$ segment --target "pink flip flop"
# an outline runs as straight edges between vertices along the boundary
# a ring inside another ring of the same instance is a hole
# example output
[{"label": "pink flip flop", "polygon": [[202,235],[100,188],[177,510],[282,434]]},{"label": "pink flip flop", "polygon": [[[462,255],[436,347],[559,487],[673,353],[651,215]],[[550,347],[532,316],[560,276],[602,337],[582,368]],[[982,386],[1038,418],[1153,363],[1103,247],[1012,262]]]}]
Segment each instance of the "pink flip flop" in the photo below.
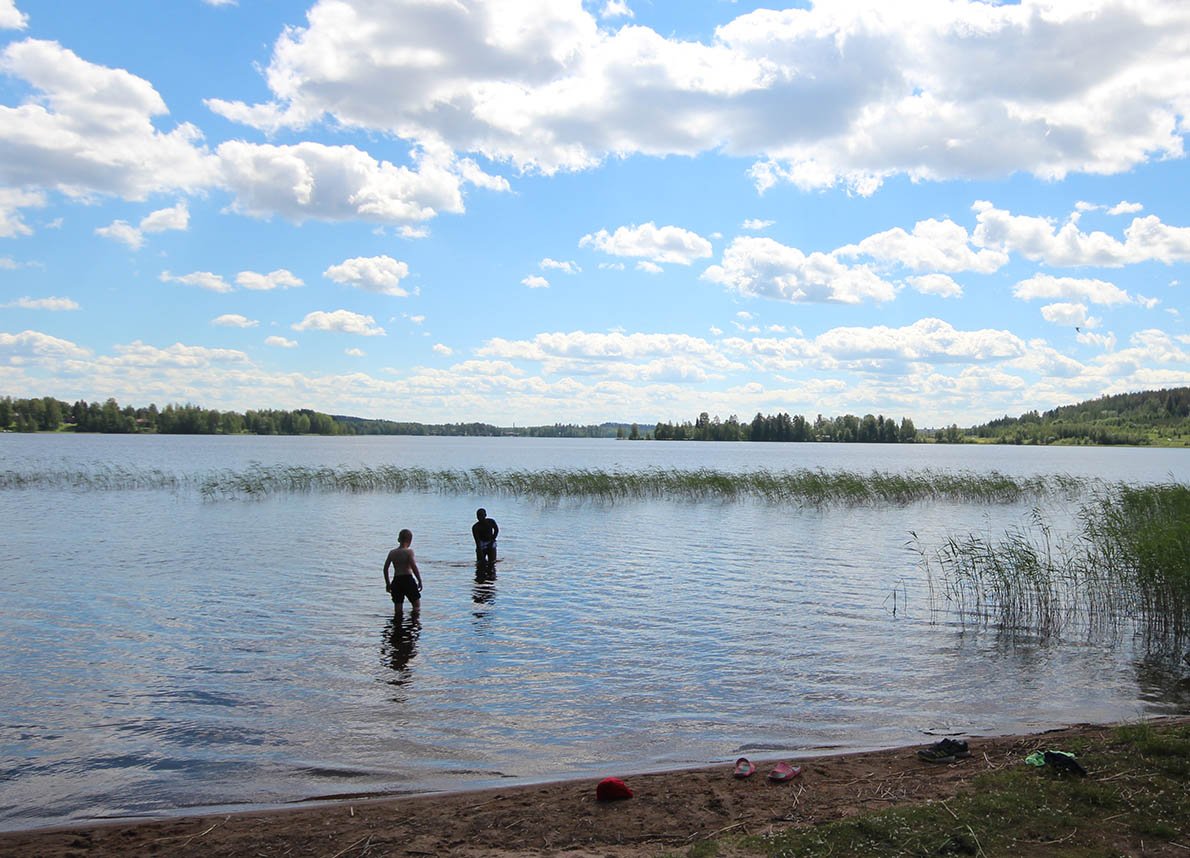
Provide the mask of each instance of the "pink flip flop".
[{"label": "pink flip flop", "polygon": [[745,757],[741,757],[736,761],[733,773],[736,778],[747,778],[756,772],[756,766]]},{"label": "pink flip flop", "polygon": [[791,780],[799,775],[802,770],[802,766],[791,766],[788,762],[782,761],[777,763],[768,776],[769,780],[775,782],[785,782]]}]

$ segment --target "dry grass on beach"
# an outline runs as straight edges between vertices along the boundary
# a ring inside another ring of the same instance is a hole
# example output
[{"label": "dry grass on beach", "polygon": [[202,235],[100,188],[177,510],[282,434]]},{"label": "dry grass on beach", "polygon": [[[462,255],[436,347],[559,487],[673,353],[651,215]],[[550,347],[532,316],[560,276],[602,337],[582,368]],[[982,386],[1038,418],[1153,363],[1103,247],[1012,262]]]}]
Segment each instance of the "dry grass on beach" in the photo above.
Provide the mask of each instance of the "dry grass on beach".
[{"label": "dry grass on beach", "polygon": [[[616,773],[636,792],[633,800],[597,803],[593,781],[575,781],[472,792],[350,801],[276,811],[83,826],[40,831],[0,833],[0,856],[72,856],[320,856],[324,858],[403,856],[626,858],[633,856],[700,858],[778,855],[1190,855],[1190,805],[1186,789],[1190,763],[1190,717],[1119,726],[1080,725],[1036,735],[969,739],[973,756],[950,764],[923,763],[910,748],[799,759],[803,775],[784,785],[765,781],[766,760],[752,779],[734,780],[729,765],[657,774]],[[1073,750],[1091,774],[1084,779],[1024,765],[1024,757],[1038,749]]]}]

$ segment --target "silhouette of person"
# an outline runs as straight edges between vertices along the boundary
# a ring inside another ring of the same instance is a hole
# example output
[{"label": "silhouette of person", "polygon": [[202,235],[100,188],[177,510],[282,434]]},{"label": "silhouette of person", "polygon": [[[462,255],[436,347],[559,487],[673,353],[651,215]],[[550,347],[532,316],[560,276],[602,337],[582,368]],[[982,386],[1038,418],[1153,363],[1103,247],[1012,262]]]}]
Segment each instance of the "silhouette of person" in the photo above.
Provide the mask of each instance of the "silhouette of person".
[{"label": "silhouette of person", "polygon": [[[399,545],[388,553],[383,568],[386,591],[390,593],[396,612],[402,611],[404,599],[408,598],[413,614],[419,612],[422,587],[422,580],[411,545],[413,534],[409,529],[402,529],[398,535]],[[393,576],[390,582],[389,567],[393,567]]]},{"label": "silhouette of person", "polygon": [[389,684],[398,686],[406,684],[411,678],[409,664],[416,654],[421,627],[418,615],[412,614],[408,617],[396,614],[388,620],[382,654],[387,657],[390,668],[398,675],[389,681]]},{"label": "silhouette of person", "polygon": [[496,541],[500,530],[494,518],[488,518],[485,508],[479,508],[476,512],[477,521],[472,526],[472,533],[476,549],[476,556],[477,572],[485,572],[494,573],[495,565],[497,558],[497,546]]}]

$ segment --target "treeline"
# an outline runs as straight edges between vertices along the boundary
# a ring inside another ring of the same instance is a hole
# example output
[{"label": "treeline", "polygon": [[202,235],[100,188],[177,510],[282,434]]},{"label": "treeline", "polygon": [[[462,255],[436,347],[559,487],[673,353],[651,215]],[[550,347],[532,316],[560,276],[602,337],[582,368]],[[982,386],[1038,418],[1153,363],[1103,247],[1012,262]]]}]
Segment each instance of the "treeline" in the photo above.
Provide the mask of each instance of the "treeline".
[{"label": "treeline", "polygon": [[1003,417],[969,429],[968,435],[998,443],[1040,445],[1059,444],[1118,445],[1148,445],[1156,443],[1190,443],[1190,386],[1106,396],[1042,412],[1028,411],[1018,417]]},{"label": "treeline", "polygon": [[140,407],[122,406],[112,397],[102,403],[80,400],[72,404],[51,397],[25,398],[0,397],[0,431],[36,432],[41,431],[63,431],[110,433],[308,435],[403,435],[573,437],[615,437],[623,435],[627,425],[610,423],[584,426],[565,424],[531,427],[499,427],[484,423],[430,424],[370,419],[321,413],[310,409],[284,410],[250,410],[243,413],[204,408],[191,404]]},{"label": "treeline", "polygon": [[654,428],[652,436],[655,440],[789,442],[912,443],[918,440],[918,433],[912,420],[904,416],[899,420],[869,414],[859,417],[849,414],[836,418],[826,418],[819,414],[812,423],[803,416],[784,413],[766,416],[758,412],[750,422],[741,423],[735,414],[724,421],[703,411],[696,421],[677,424],[659,422]]},{"label": "treeline", "polygon": [[3,397],[0,401],[0,429],[25,432],[71,430],[78,432],[121,434],[144,432],[167,434],[240,434],[283,435],[313,434],[326,435],[347,434],[331,416],[307,409],[286,410],[251,410],[244,413],[207,409],[191,404],[167,405],[161,410],[154,403],[142,408],[123,407],[112,397],[101,403],[82,400],[69,403],[49,397],[22,399]]}]

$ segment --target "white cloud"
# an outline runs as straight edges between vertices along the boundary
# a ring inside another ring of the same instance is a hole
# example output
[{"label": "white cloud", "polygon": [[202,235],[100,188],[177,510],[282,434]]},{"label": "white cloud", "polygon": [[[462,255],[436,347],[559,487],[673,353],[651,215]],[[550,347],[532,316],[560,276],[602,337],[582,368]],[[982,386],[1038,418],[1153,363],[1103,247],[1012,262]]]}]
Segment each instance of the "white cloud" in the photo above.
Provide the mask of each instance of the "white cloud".
[{"label": "white cloud", "polygon": [[0,332],[0,363],[6,358],[11,362],[26,359],[41,359],[62,358],[85,359],[91,355],[90,351],[71,342],[32,330],[27,330],[17,334]]},{"label": "white cloud", "polygon": [[240,271],[236,277],[236,283],[243,288],[256,291],[267,291],[277,289],[285,289],[304,285],[302,280],[286,269],[278,269],[266,274],[250,271]]},{"label": "white cloud", "polygon": [[200,369],[216,365],[249,363],[247,355],[241,351],[228,349],[215,349],[198,346],[189,346],[179,342],[165,348],[158,348],[137,340],[129,344],[114,346],[117,357],[100,357],[95,362],[110,368],[120,368],[139,367]]},{"label": "white cloud", "polygon": [[446,345],[441,343],[436,343],[433,347],[433,351],[437,354],[445,356],[450,356],[454,354],[453,349]]},{"label": "white cloud", "polygon": [[600,12],[600,17],[604,19],[619,18],[623,17],[628,18],[633,18],[634,14],[625,0],[606,0]]},{"label": "white cloud", "polygon": [[712,248],[709,241],[695,233],[676,226],[665,226],[658,228],[652,221],[641,225],[621,226],[611,234],[605,229],[583,236],[578,243],[580,247],[590,247],[613,256],[644,258],[655,263],[692,264],[695,260],[711,256]]},{"label": "white cloud", "polygon": [[29,39],[8,45],[0,54],[0,71],[25,81],[37,94],[16,107],[0,105],[0,183],[21,187],[56,189],[74,197],[96,192],[114,194],[130,199],[142,199],[154,192],[196,190],[210,185],[216,174],[217,163],[200,144],[201,134],[194,126],[184,122],[165,134],[155,128],[154,119],[169,113],[163,100],[149,82],[126,71],[89,63],[55,42]]},{"label": "white cloud", "polygon": [[1045,299],[1063,299],[1084,300],[1095,304],[1112,305],[1129,303],[1131,299],[1125,291],[1111,283],[1096,279],[1083,279],[1039,274],[1017,283],[1013,290],[1014,296],[1022,300]]},{"label": "white cloud", "polygon": [[906,282],[914,289],[923,294],[931,294],[946,298],[957,298],[963,296],[963,288],[947,274],[929,274],[928,275],[912,276],[906,278]]},{"label": "white cloud", "polygon": [[265,345],[287,349],[292,349],[298,346],[297,342],[278,335],[271,335],[264,340]]},{"label": "white cloud", "polygon": [[401,280],[409,275],[408,264],[385,255],[373,257],[361,257],[351,258],[325,269],[324,276],[335,282],[371,292],[397,297],[408,296],[408,292],[399,286]]},{"label": "white cloud", "polygon": [[95,228],[96,235],[123,243],[132,249],[136,250],[143,246],[144,240],[142,232],[121,218],[104,227]]},{"label": "white cloud", "polygon": [[24,29],[27,24],[27,16],[19,11],[15,4],[15,0],[0,0],[0,29]]},{"label": "white cloud", "polygon": [[550,288],[549,280],[539,275],[528,275],[520,281],[522,285],[526,286],[531,289]]},{"label": "white cloud", "polygon": [[1108,214],[1112,215],[1129,214],[1137,213],[1143,210],[1143,205],[1139,203],[1122,201],[1108,209]]},{"label": "white cloud", "polygon": [[345,354],[352,357],[365,357],[366,353],[362,350],[358,348],[348,348],[344,350]]},{"label": "white cloud", "polygon": [[[581,4],[536,0],[379,5],[365,0],[322,0],[309,9],[305,26],[288,28],[277,41],[266,75],[273,100],[257,105],[212,100],[212,110],[263,129],[302,128],[321,120],[393,134],[415,145],[471,152],[530,171],[587,169],[609,156],[724,153],[760,159],[752,173],[760,187],[787,180],[809,189],[840,183],[869,194],[888,176],[902,174],[916,180],[1005,176],[1022,170],[1052,180],[1073,172],[1117,174],[1153,158],[1181,156],[1190,11],[1182,2],[1103,0],[1088,4],[945,2],[894,5],[878,0],[748,12],[720,27],[706,44],[663,35],[641,25],[606,29]],[[599,5],[601,12],[620,12],[621,0]]]},{"label": "white cloud", "polygon": [[225,314],[217,317],[210,322],[214,325],[224,327],[251,328],[259,326],[259,321],[250,319],[240,314]]},{"label": "white cloud", "polygon": [[167,270],[158,275],[161,282],[172,282],[201,288],[211,291],[222,293],[231,292],[233,287],[229,284],[219,275],[209,272],[198,271],[183,275],[173,275]]},{"label": "white cloud", "polygon": [[1042,317],[1048,322],[1061,326],[1095,328],[1099,326],[1100,320],[1089,316],[1087,306],[1080,303],[1059,302],[1041,307]]},{"label": "white cloud", "polygon": [[538,266],[544,270],[557,270],[570,275],[581,273],[581,269],[577,264],[572,261],[559,261],[548,257],[542,259]]},{"label": "white cloud", "polygon": [[857,304],[867,300],[888,301],[895,297],[895,287],[881,278],[865,266],[848,267],[832,255],[815,252],[809,255],[765,237],[738,237],[724,251],[722,263],[707,268],[702,277],[746,296],[766,297],[795,303],[810,302],[828,302]]},{"label": "white cloud", "polygon": [[95,229],[95,233],[104,237],[123,242],[133,249],[139,249],[144,244],[144,233],[158,233],[170,230],[185,231],[189,224],[189,216],[188,205],[184,200],[172,207],[155,211],[143,217],[137,228],[122,220],[117,220],[108,226]]},{"label": "white cloud", "polygon": [[49,297],[36,299],[26,296],[4,304],[0,304],[0,307],[23,309],[55,311],[71,311],[80,309],[79,304],[72,299],[61,297]]},{"label": "white cloud", "polygon": [[746,219],[741,225],[743,229],[753,231],[762,231],[774,225],[775,221],[771,220],[751,219]]},{"label": "white cloud", "polygon": [[46,203],[45,195],[40,192],[0,187],[0,238],[9,238],[24,235],[29,235],[33,232],[23,221],[20,214],[20,209],[27,208],[44,207]]},{"label": "white cloud", "polygon": [[1087,345],[1100,348],[1106,351],[1114,350],[1117,342],[1117,339],[1114,333],[1100,334],[1087,331],[1082,331],[1076,334],[1076,340],[1081,343]]},{"label": "white cloud", "polygon": [[1059,267],[1080,266],[1097,266],[1114,267],[1151,261],[1169,264],[1190,261],[1190,228],[1166,226],[1155,216],[1135,218],[1124,232],[1124,242],[1101,231],[1086,233],[1079,229],[1077,213],[1060,226],[1046,218],[1016,215],[994,207],[990,202],[978,201],[973,206],[978,223],[973,235],[976,244],[1006,252],[1018,253],[1028,259]]},{"label": "white cloud", "polygon": [[644,260],[636,262],[635,269],[650,274],[660,274],[665,270],[660,266],[650,261]]},{"label": "white cloud", "polygon": [[208,5],[217,7],[224,6],[232,6],[237,5],[237,0],[204,0],[202,1]]},{"label": "white cloud", "polygon": [[359,314],[343,309],[332,311],[315,311],[307,314],[301,322],[293,324],[292,329],[300,331],[315,330],[344,333],[365,336],[383,336],[386,332],[376,324],[372,316]]},{"label": "white cloud", "polygon": [[867,237],[855,245],[848,245],[835,251],[836,255],[844,257],[866,255],[883,262],[895,263],[916,271],[945,272],[949,273],[962,272],[993,273],[1009,261],[1008,254],[1000,250],[972,249],[967,229],[949,220],[943,221],[928,219],[916,223],[911,233],[899,227]]}]

